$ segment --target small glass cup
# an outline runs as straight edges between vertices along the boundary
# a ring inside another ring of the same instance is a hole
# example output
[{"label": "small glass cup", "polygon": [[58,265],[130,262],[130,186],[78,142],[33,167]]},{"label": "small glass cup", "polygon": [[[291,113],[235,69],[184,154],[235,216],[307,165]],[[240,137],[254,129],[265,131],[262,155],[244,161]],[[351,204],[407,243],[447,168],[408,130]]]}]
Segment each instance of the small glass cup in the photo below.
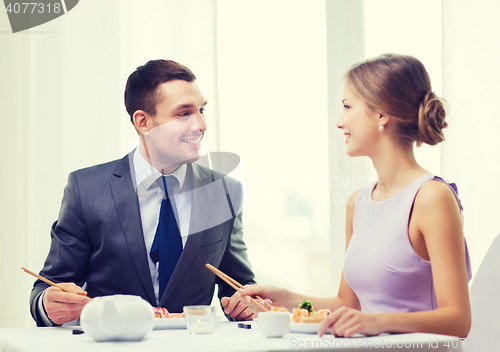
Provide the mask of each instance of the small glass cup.
[{"label": "small glass cup", "polygon": [[212,333],[215,327],[215,307],[206,305],[201,305],[199,306],[185,306],[183,309],[186,320],[187,328],[188,332],[193,335],[196,334],[208,334]]}]

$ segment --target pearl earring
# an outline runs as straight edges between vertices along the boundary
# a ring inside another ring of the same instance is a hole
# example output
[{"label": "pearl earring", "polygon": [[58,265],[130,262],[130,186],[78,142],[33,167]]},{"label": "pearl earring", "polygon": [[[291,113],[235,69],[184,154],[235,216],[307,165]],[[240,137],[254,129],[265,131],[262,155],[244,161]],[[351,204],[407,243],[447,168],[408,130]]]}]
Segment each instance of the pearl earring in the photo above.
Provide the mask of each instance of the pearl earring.
[{"label": "pearl earring", "polygon": [[384,132],[385,128],[383,125],[380,125],[378,128],[378,129],[380,132]]}]

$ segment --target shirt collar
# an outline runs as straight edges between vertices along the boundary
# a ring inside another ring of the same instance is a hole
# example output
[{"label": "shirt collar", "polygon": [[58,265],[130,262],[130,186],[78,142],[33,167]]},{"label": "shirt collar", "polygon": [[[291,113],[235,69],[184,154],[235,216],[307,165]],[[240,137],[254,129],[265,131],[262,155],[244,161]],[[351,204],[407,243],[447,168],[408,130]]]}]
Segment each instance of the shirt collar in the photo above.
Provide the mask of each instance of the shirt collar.
[{"label": "shirt collar", "polygon": [[[163,174],[146,161],[144,157],[140,154],[139,148],[136,148],[133,158],[134,170],[139,183],[143,185],[147,191],[154,183],[156,186],[156,180]],[[186,176],[187,166],[186,164],[183,164],[178,168],[171,174],[165,174],[173,176],[178,180],[179,184],[179,191],[183,188]]]}]

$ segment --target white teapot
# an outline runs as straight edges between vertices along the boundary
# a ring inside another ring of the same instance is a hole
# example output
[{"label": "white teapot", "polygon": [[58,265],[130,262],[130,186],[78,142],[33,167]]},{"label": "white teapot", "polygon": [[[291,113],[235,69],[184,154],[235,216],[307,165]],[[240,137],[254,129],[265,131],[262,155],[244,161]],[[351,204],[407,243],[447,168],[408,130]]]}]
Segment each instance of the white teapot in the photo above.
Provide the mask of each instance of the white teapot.
[{"label": "white teapot", "polygon": [[95,340],[99,342],[104,341],[118,341],[122,340],[139,341],[154,328],[154,312],[151,305],[139,296],[127,295],[112,295],[110,296],[97,297],[85,305],[82,311],[80,319],[80,323],[84,332],[88,334]]}]

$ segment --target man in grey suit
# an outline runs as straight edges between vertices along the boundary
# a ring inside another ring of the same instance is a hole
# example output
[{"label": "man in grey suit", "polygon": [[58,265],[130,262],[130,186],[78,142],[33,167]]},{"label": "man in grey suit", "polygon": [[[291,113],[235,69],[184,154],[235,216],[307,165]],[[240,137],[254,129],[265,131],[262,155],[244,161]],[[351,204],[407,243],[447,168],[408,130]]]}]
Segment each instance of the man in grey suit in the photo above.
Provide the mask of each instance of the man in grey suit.
[{"label": "man in grey suit", "polygon": [[[37,280],[30,296],[31,313],[38,326],[58,325],[77,319],[85,305],[92,297],[115,294],[139,295],[153,306],[161,306],[174,313],[182,311],[184,305],[211,304],[216,282],[219,287],[218,295],[228,317],[240,320],[252,319],[253,315],[240,295],[206,268],[205,264],[210,263],[243,284],[255,283],[242,235],[242,185],[235,179],[193,162],[200,158],[201,141],[207,128],[203,112],[207,102],[195,82],[196,77],[188,68],[175,62],[166,60],[152,60],[129,75],[125,91],[125,105],[139,136],[139,146],[122,159],[76,171],[70,174],[63,198],[58,220],[52,225],[50,250],[40,275],[59,283],[75,293],[68,293]],[[172,215],[176,223],[174,239],[178,243],[179,253],[167,280],[162,278],[161,267],[162,259],[155,258],[155,243],[163,234],[160,225],[164,199],[171,202]]]}]

